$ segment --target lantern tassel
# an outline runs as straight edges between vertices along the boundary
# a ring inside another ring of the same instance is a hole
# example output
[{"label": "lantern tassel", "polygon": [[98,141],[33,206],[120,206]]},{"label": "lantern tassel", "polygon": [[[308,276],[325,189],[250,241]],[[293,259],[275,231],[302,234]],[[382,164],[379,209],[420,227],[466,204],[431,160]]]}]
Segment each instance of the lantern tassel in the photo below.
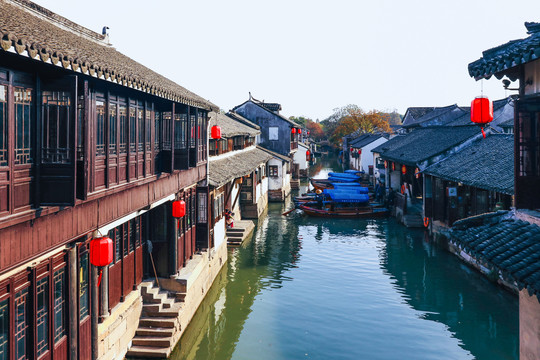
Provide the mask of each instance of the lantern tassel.
[{"label": "lantern tassel", "polygon": [[485,135],[484,129],[485,128],[481,127],[481,131],[484,139],[485,137],[486,139],[486,133]]},{"label": "lantern tassel", "polygon": [[98,286],[99,288],[100,284],[102,277],[102,269],[100,269],[100,271],[98,281]]}]

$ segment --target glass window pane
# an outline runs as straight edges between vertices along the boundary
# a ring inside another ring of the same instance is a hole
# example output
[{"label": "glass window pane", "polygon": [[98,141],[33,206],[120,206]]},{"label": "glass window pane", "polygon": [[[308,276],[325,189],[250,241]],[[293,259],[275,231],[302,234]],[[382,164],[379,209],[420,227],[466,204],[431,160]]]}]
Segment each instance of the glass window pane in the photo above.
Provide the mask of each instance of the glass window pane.
[{"label": "glass window pane", "polygon": [[8,129],[7,106],[7,86],[3,85],[0,85],[0,166],[8,166],[8,152],[7,145]]},{"label": "glass window pane", "polygon": [[48,290],[49,288],[49,278],[48,276],[41,279],[37,281],[37,312],[36,316],[37,320],[36,326],[37,330],[37,352],[38,356],[42,355],[49,349],[48,336],[49,318],[48,320],[49,308],[48,304],[49,298]]},{"label": "glass window pane", "polygon": [[54,342],[57,343],[65,334],[65,318],[66,320],[65,311],[65,276],[63,268],[54,272]]},{"label": "glass window pane", "polygon": [[26,358],[28,354],[27,355],[28,326],[29,320],[28,288],[26,288],[16,293],[15,302],[15,326],[14,330],[16,359]]},{"label": "glass window pane", "polygon": [[109,154],[116,154],[117,152],[116,141],[117,143],[117,105],[115,104],[109,104]]},{"label": "glass window pane", "polygon": [[10,333],[9,330],[9,312],[8,299],[4,299],[6,300],[0,301],[0,360],[5,360],[9,359],[9,343],[8,341]]},{"label": "glass window pane", "polygon": [[120,153],[126,153],[127,151],[127,108],[124,104],[119,106],[119,110],[120,136],[120,146],[119,144],[120,149]]},{"label": "glass window pane", "polygon": [[89,315],[89,261],[89,257],[88,253],[84,253],[86,254],[81,255],[79,265],[79,295],[80,319],[81,321]]},{"label": "glass window pane", "polygon": [[99,156],[105,155],[104,127],[105,111],[105,105],[103,101],[96,101],[96,155]]}]

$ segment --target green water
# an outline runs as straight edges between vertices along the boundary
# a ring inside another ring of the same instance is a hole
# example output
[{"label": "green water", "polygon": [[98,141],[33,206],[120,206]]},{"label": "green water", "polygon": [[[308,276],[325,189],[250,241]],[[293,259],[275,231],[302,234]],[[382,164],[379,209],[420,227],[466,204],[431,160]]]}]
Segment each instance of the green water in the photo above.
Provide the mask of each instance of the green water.
[{"label": "green water", "polygon": [[[499,288],[463,264],[455,257],[428,241],[423,231],[407,229],[392,219],[370,220],[316,219],[294,213],[287,217],[281,215],[291,204],[270,204],[268,216],[260,221],[252,238],[239,248],[229,250],[229,259],[172,355],[171,359],[416,359],[518,359],[519,348],[518,307],[517,297]],[[322,168],[321,173],[327,172],[330,168]]]}]

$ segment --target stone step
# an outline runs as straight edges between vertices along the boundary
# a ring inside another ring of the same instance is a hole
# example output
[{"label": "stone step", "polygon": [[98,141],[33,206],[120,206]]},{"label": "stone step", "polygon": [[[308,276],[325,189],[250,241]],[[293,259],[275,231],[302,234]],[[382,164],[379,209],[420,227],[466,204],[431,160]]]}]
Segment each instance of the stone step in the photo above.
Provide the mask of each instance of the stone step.
[{"label": "stone step", "polygon": [[169,298],[163,300],[162,303],[162,308],[166,309],[170,308],[175,305],[176,302],[174,298],[170,297],[167,297]]},{"label": "stone step", "polygon": [[230,233],[235,232],[243,232],[247,229],[239,227],[233,227],[235,228],[230,228],[226,230],[227,233],[232,232]]},{"label": "stone step", "polygon": [[154,337],[169,337],[173,336],[174,332],[174,330],[170,328],[145,327],[140,326],[136,331],[136,335],[138,336],[147,337],[153,336]]},{"label": "stone step", "polygon": [[175,294],[174,292],[174,297],[177,301],[182,302],[184,302],[186,297],[187,293],[183,292],[176,292]]},{"label": "stone step", "polygon": [[127,357],[150,358],[167,358],[170,352],[170,348],[159,348],[140,346],[132,346],[128,351],[126,355]]},{"label": "stone step", "polygon": [[244,234],[243,232],[241,233],[227,233],[229,232],[226,233],[227,237],[232,238],[243,238]]},{"label": "stone step", "polygon": [[142,317],[139,322],[139,326],[143,327],[160,328],[175,328],[176,324],[177,323],[176,318],[162,317]]},{"label": "stone step", "polygon": [[153,318],[158,317],[166,317],[175,318],[179,315],[180,308],[179,306],[175,306],[168,308],[159,308],[157,309],[153,307],[146,307],[149,305],[144,305],[143,308],[143,314]]},{"label": "stone step", "polygon": [[143,296],[143,300],[144,302],[153,303],[161,303],[168,298],[168,292],[159,290],[157,291],[152,291]]},{"label": "stone step", "polygon": [[154,347],[158,348],[161,347],[169,348],[171,346],[172,338],[170,337],[143,336],[142,336],[135,336],[132,340],[132,342],[133,346],[137,346]]}]

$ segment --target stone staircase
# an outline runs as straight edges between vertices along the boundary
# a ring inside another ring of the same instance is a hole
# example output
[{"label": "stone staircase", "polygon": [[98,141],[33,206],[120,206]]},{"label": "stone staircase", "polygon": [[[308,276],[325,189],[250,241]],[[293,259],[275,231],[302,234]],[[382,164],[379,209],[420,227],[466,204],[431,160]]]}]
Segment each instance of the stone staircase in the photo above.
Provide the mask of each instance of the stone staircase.
[{"label": "stone staircase", "polygon": [[244,240],[248,237],[253,230],[254,229],[254,225],[253,221],[249,220],[239,220],[235,222],[235,228],[230,228],[226,230],[227,244],[230,246],[240,246]]},{"label": "stone staircase", "polygon": [[132,340],[132,345],[125,357],[132,358],[167,358],[170,354],[174,345],[173,340],[174,334],[180,331],[180,325],[178,320],[178,316],[183,305],[182,303],[186,294],[181,292],[175,293],[162,290],[154,285],[154,281],[149,281],[141,283],[141,292],[143,300],[143,308],[138,328],[135,336]]},{"label": "stone staircase", "polygon": [[403,223],[406,227],[411,228],[424,228],[423,219],[421,215],[419,214],[406,214],[403,218]]}]

